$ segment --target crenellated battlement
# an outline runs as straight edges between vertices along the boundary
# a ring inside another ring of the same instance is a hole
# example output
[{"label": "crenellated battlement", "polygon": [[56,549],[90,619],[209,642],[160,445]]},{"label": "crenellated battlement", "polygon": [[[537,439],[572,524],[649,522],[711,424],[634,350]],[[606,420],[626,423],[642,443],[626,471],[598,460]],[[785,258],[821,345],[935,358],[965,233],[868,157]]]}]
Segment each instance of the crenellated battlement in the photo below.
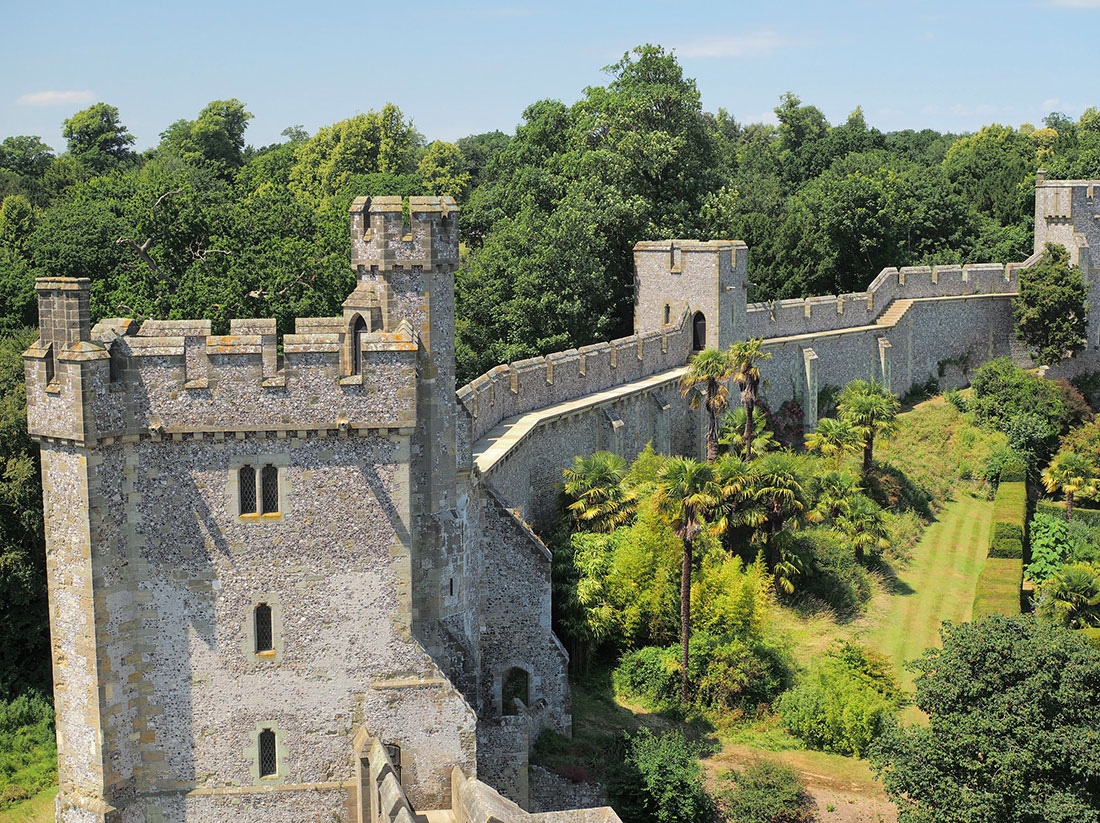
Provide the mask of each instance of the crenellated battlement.
[{"label": "crenellated battlement", "polygon": [[1018,271],[1034,263],[1034,258],[1023,262],[1004,265],[995,263],[889,268],[883,269],[864,292],[811,297],[748,304],[745,336],[752,338],[767,338],[836,330],[874,324],[894,300],[997,294],[1011,295],[1018,291]]},{"label": "crenellated battlement", "polygon": [[[296,333],[283,336],[281,353],[274,319],[232,319],[229,335],[212,335],[209,320],[146,320],[140,324],[124,317],[103,320],[87,332],[87,339],[67,341],[63,336],[40,340],[24,355],[31,435],[92,443],[101,438],[129,435],[264,431],[342,431],[379,428],[410,429],[415,425],[419,338],[409,321],[401,321],[393,332],[378,331],[359,335],[358,372],[349,372],[342,356],[346,342],[342,318],[306,318],[296,321]],[[58,292],[78,303],[89,286],[88,282],[53,279],[42,288],[55,312]]]},{"label": "crenellated battlement", "polygon": [[658,332],[654,331],[498,366],[458,390],[457,397],[471,417],[471,442],[478,440],[505,418],[586,395],[684,366],[691,352],[691,326],[686,308],[673,324]]},{"label": "crenellated battlement", "polygon": [[425,269],[447,267],[452,271],[458,265],[458,209],[452,197],[409,197],[409,224],[404,223],[404,199],[396,196],[357,197],[349,207],[352,252],[351,257],[353,269],[387,271],[397,268],[420,267]]}]

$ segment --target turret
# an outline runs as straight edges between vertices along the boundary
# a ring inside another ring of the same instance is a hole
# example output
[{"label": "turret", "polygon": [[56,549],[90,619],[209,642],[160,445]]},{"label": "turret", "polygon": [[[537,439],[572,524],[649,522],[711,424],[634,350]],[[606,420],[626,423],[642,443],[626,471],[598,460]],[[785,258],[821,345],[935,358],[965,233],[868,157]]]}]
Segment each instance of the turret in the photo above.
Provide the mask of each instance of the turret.
[{"label": "turret", "polygon": [[724,347],[746,336],[747,275],[748,247],[741,241],[710,241],[664,240],[637,243],[634,248],[635,270],[635,333],[662,331],[668,325],[678,324],[685,310],[692,325],[693,348]]}]

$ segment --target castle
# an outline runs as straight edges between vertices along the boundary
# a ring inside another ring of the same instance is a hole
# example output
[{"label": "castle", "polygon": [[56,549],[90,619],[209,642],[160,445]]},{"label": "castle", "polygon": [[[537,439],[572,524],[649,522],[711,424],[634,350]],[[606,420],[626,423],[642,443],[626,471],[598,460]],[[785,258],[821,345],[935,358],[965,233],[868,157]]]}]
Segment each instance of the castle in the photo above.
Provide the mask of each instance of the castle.
[{"label": "castle", "polygon": [[[813,427],[821,388],[875,376],[897,392],[949,368],[960,372],[996,355],[1026,356],[1013,344],[1011,302],[1023,264],[883,270],[864,293],[761,304],[746,303],[747,247],[735,241],[638,243],[634,336],[499,367],[454,391],[454,273],[458,260],[457,208],[451,198],[411,198],[407,225],[399,198],[356,199],[350,209],[351,261],[358,280],[339,317],[300,319],[279,344],[273,320],[233,320],[229,336],[212,336],[209,321],[105,320],[91,326],[87,279],[39,279],[40,340],[25,353],[29,430],[41,445],[60,784],[56,818],[66,823],[184,821],[616,821],[610,808],[528,813],[528,752],[542,729],[572,733],[566,653],[550,626],[550,553],[527,525],[553,516],[553,490],[571,457],[604,448],[631,458],[649,442],[665,453],[696,453],[702,446],[702,418],[678,397],[677,384],[693,351],[751,337],[766,338],[770,402],[798,399]],[[1100,246],[1099,182],[1038,180],[1035,249],[1049,239],[1066,244],[1090,286],[1089,350],[1100,349],[1100,274],[1088,250]]]}]

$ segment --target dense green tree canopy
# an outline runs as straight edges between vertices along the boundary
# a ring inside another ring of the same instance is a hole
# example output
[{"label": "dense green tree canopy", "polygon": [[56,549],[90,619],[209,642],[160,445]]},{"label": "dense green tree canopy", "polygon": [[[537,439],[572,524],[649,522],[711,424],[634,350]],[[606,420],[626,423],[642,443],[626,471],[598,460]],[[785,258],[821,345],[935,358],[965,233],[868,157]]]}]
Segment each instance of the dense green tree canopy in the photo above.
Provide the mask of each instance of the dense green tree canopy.
[{"label": "dense green tree canopy", "polygon": [[885,738],[873,760],[888,792],[898,805],[900,823],[1085,823],[1100,821],[1100,750],[1096,745],[1100,706],[1094,698],[1100,689],[1100,652],[1069,631],[1025,616],[1011,618],[992,616],[975,623],[943,625],[943,649],[930,648],[916,664],[917,705],[928,715],[929,724],[897,728]]},{"label": "dense green tree canopy", "polygon": [[69,155],[94,173],[101,174],[111,169],[132,155],[130,148],[136,139],[121,122],[119,112],[116,107],[101,102],[75,114],[64,122],[63,135],[67,141]]},{"label": "dense green tree canopy", "polygon": [[1086,345],[1087,297],[1085,282],[1078,267],[1069,265],[1069,254],[1063,246],[1047,243],[1043,254],[1034,266],[1020,273],[1019,295],[1013,301],[1017,337],[1030,349],[1037,362],[1047,365],[1055,365],[1067,356],[1079,351]]}]

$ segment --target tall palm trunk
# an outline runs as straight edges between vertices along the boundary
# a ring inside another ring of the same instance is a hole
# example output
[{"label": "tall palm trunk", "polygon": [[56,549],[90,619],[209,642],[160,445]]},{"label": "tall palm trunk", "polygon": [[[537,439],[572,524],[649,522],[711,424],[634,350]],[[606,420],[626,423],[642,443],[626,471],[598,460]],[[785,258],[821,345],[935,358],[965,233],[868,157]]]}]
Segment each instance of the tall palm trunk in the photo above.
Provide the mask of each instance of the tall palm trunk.
[{"label": "tall palm trunk", "polygon": [[874,432],[868,434],[864,444],[863,455],[863,464],[862,471],[865,476],[869,474],[872,468],[873,456]]},{"label": "tall palm trunk", "polygon": [[715,405],[718,393],[718,384],[714,381],[709,381],[707,387],[707,395],[706,408],[708,415],[707,444],[707,462],[717,461],[719,454],[719,439],[720,431],[718,411]]},{"label": "tall palm trunk", "polygon": [[754,415],[757,398],[756,393],[756,387],[751,380],[746,382],[741,392],[741,399],[746,411],[746,421],[743,436],[745,447],[745,461],[752,461],[752,442],[754,435]]},{"label": "tall palm trunk", "polygon": [[686,706],[688,702],[688,672],[689,646],[691,630],[690,625],[690,587],[692,563],[692,539],[683,538],[683,550],[681,584],[681,642],[682,646],[681,689],[681,703]]},{"label": "tall palm trunk", "polygon": [[[1071,521],[1072,517],[1074,502],[1074,493],[1071,491],[1066,491],[1066,516],[1067,522]],[[1088,518],[1086,518],[1086,525],[1088,525]]]}]

